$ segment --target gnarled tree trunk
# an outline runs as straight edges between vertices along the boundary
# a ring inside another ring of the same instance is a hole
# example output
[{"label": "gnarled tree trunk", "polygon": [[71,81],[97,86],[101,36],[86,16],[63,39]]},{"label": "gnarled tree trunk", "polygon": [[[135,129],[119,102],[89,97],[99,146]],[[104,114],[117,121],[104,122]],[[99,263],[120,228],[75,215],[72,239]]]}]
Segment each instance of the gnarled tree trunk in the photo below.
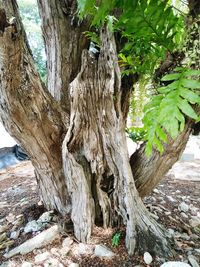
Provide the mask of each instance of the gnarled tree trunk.
[{"label": "gnarled tree trunk", "polygon": [[[85,242],[89,240],[96,220],[102,216],[104,228],[121,221],[126,225],[126,245],[131,255],[137,249],[142,252],[146,250],[160,254],[170,254],[168,244],[163,229],[153,220],[140,199],[136,186],[142,196],[148,192],[147,188],[155,186],[162,174],[170,168],[182,150],[182,138],[172,141],[177,153],[172,160],[164,162],[171,150],[167,150],[171,145],[166,146],[166,154],[161,157],[156,151],[149,161],[150,167],[139,168],[145,160],[143,148],[138,153],[137,159],[131,158],[132,171],[129,161],[124,128],[126,119],[130,88],[122,89],[130,84],[121,79],[114,36],[105,27],[102,31],[101,36],[102,43],[99,58],[93,58],[88,49],[88,44],[84,37],[82,32],[88,29],[87,21],[81,24],[75,19],[76,1],[52,0],[46,1],[38,0],[43,22],[43,30],[46,43],[48,74],[48,84],[47,89],[42,83],[35,67],[21,22],[15,0],[0,0],[0,116],[7,130],[27,151],[34,165],[40,190],[44,203],[48,208],[57,210],[64,215],[70,214],[74,225],[75,234],[78,239]],[[188,137],[190,124],[188,124],[182,136],[185,141]],[[9,22],[9,17],[16,17],[16,22]],[[158,175],[155,180],[156,167]]]}]

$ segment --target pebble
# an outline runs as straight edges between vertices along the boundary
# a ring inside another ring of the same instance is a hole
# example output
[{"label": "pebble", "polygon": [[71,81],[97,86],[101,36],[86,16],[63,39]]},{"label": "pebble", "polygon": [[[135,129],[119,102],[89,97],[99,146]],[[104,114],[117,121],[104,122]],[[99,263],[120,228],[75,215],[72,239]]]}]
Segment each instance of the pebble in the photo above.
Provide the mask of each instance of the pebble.
[{"label": "pebble", "polygon": [[34,220],[29,222],[28,222],[25,227],[24,230],[25,233],[36,232],[41,230],[45,227],[44,226],[41,222],[38,222]]},{"label": "pebble", "polygon": [[10,237],[10,239],[17,239],[19,237],[20,231],[18,230],[19,231],[15,231],[11,232]]},{"label": "pebble", "polygon": [[145,252],[143,256],[144,262],[148,265],[150,265],[153,260],[153,259],[150,253],[149,252]]},{"label": "pebble", "polygon": [[197,227],[200,226],[200,218],[198,217],[192,216],[193,217],[189,220],[189,224],[193,227]]},{"label": "pebble", "polygon": [[38,264],[42,263],[48,259],[51,255],[49,252],[44,252],[44,253],[36,255],[35,258],[35,263]]},{"label": "pebble", "polygon": [[177,200],[170,196],[167,196],[167,199],[172,202],[177,202]]},{"label": "pebble", "polygon": [[186,213],[182,212],[180,214],[182,218],[187,219],[188,219],[188,215]]},{"label": "pebble", "polygon": [[103,245],[97,245],[96,244],[95,249],[94,255],[99,257],[103,257],[110,258],[116,255],[109,249],[105,246]]},{"label": "pebble", "polygon": [[73,240],[69,237],[68,237],[64,239],[62,243],[62,247],[68,247],[72,245],[73,244]]},{"label": "pebble", "polygon": [[179,210],[186,213],[187,212],[189,211],[189,204],[188,206],[185,202],[181,202],[178,207]]},{"label": "pebble", "polygon": [[48,211],[46,212],[45,212],[41,215],[37,221],[38,223],[42,222],[40,223],[47,223],[51,221],[53,216],[53,211]]}]

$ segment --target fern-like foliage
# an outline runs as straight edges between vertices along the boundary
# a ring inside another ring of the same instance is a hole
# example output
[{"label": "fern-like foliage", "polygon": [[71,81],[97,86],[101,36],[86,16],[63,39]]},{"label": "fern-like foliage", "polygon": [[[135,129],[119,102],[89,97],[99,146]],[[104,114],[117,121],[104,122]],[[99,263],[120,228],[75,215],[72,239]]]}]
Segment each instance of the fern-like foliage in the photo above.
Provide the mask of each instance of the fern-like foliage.
[{"label": "fern-like foliage", "polygon": [[119,55],[120,61],[120,65],[124,69],[123,74],[129,75],[130,73],[145,74],[152,74],[155,68],[159,63],[159,62],[165,58],[167,51],[173,51],[181,41],[180,41],[183,34],[183,18],[174,14],[173,9],[169,4],[169,1],[157,0],[149,0],[151,1],[143,0],[102,0],[98,1],[94,0],[78,0],[78,11],[81,18],[88,16],[91,20],[91,26],[98,28],[106,22],[111,30],[118,31],[125,41],[122,49]]},{"label": "fern-like foliage", "polygon": [[199,76],[200,72],[199,70],[195,70],[183,68],[176,68],[174,73],[169,74],[165,75],[162,79],[163,82],[169,82],[168,86],[164,86],[157,89],[158,94],[152,97],[151,101],[146,105],[144,110],[145,114],[143,120],[144,125],[147,130],[145,137],[147,142],[146,149],[146,154],[150,155],[152,151],[153,145],[162,153],[163,151],[163,143],[167,143],[167,134],[169,134],[173,139],[177,137],[180,132],[184,129],[185,123],[185,116],[187,116],[195,120],[195,121],[199,121],[200,119],[196,113],[192,106],[196,104],[200,105],[200,81],[194,79]]}]

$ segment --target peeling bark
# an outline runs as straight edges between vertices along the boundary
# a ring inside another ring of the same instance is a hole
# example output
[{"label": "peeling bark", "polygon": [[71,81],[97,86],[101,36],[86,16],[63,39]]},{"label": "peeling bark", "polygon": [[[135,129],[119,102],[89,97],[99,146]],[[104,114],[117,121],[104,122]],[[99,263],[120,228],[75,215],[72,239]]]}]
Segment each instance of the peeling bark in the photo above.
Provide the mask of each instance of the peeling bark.
[{"label": "peeling bark", "polygon": [[[72,211],[71,218],[73,222],[75,234],[78,239],[84,242],[88,240],[91,234],[94,223],[95,208],[92,187],[96,187],[98,201],[101,208],[104,226],[112,225],[114,221],[122,219],[126,227],[126,245],[130,254],[134,253],[136,249],[140,249],[140,252],[147,248],[153,252],[158,254],[169,253],[169,248],[163,231],[151,217],[139,197],[137,192],[129,163],[129,160],[124,129],[125,125],[121,108],[121,78],[114,38],[112,34],[107,30],[103,28],[101,36],[101,43],[102,43],[98,60],[93,59],[87,50],[84,50],[82,56],[82,67],[80,72],[75,79],[70,85],[71,103],[71,108],[70,125],[67,134],[63,143],[63,159],[66,181],[72,201]],[[108,192],[109,186],[106,184],[112,175],[114,180],[111,193]],[[155,245],[150,247],[149,240],[154,240]],[[145,238],[139,238],[142,232]]]},{"label": "peeling bark", "polygon": [[[144,147],[139,151],[136,159],[130,159],[134,167],[131,171],[128,155],[124,128],[127,115],[131,84],[133,77],[129,80],[121,79],[114,37],[107,29],[102,30],[101,36],[102,42],[99,58],[94,59],[86,48],[88,44],[82,33],[87,27],[87,21],[80,25],[74,16],[76,1],[53,0],[47,1],[38,0],[43,22],[43,30],[46,46],[48,65],[48,89],[43,85],[36,70],[21,22],[19,17],[15,0],[0,0],[0,116],[6,128],[28,152],[36,171],[36,176],[45,205],[51,209],[55,209],[64,215],[71,213],[76,237],[83,242],[89,241],[95,221],[103,216],[103,226],[107,227],[122,221],[126,226],[126,246],[131,255],[137,250],[166,255],[170,253],[169,243],[162,228],[154,221],[144,206],[135,186],[137,186],[141,195],[146,194],[149,188],[156,184],[164,172],[178,157],[188,137],[191,125],[189,124],[177,143],[173,141],[166,147],[166,153],[161,157],[156,151],[146,165],[144,165]],[[11,23],[4,17],[5,11],[8,17],[15,16],[16,23]],[[171,150],[171,146],[176,147],[176,154]],[[139,163],[145,168],[141,170]],[[169,160],[169,154],[174,156]]]},{"label": "peeling bark", "polygon": [[76,16],[76,1],[52,0],[45,1],[41,0],[38,0],[39,9],[42,20],[42,27],[46,50],[47,58],[48,84],[48,90],[57,101],[59,101],[64,109],[69,112],[70,110],[69,89],[68,91],[69,84],[76,76],[80,69],[81,56],[82,50],[88,46],[88,40],[85,38],[84,33],[89,27],[86,22],[83,23],[79,21]]},{"label": "peeling bark", "polygon": [[62,136],[66,130],[67,119],[66,115],[62,112],[57,104],[45,89],[35,68],[26,39],[24,31],[20,21],[16,3],[13,1],[7,1],[2,3],[8,13],[16,18],[16,23],[13,25],[8,25],[0,35],[0,114],[2,122],[7,130],[25,149],[29,155],[35,168],[39,185],[43,198],[44,202],[48,208],[59,210],[62,214],[69,211],[68,195],[62,169],[61,146]]}]

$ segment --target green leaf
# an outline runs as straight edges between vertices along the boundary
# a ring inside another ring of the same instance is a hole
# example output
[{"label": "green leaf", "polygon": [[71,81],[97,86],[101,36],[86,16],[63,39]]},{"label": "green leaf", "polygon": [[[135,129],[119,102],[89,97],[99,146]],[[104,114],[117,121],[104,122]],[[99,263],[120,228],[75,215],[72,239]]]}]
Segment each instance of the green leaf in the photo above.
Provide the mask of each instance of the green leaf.
[{"label": "green leaf", "polygon": [[160,80],[164,81],[168,81],[177,80],[180,78],[181,74],[182,73],[171,73],[173,74],[168,74],[161,78],[163,79]]},{"label": "green leaf", "polygon": [[190,79],[181,79],[181,83],[184,87],[194,89],[200,89],[200,82],[196,80]]},{"label": "green leaf", "polygon": [[189,117],[194,119],[197,120],[198,118],[197,114],[196,113],[193,109],[190,104],[188,104],[187,100],[183,99],[184,100],[178,101],[178,106],[183,113]]},{"label": "green leaf", "polygon": [[187,70],[184,74],[184,76],[199,76],[200,74],[200,70],[196,70],[191,69]]},{"label": "green leaf", "polygon": [[186,88],[182,87],[180,90],[180,95],[184,98],[188,100],[190,102],[194,104],[196,103],[200,104],[200,96],[196,93],[195,93],[192,91]]}]

